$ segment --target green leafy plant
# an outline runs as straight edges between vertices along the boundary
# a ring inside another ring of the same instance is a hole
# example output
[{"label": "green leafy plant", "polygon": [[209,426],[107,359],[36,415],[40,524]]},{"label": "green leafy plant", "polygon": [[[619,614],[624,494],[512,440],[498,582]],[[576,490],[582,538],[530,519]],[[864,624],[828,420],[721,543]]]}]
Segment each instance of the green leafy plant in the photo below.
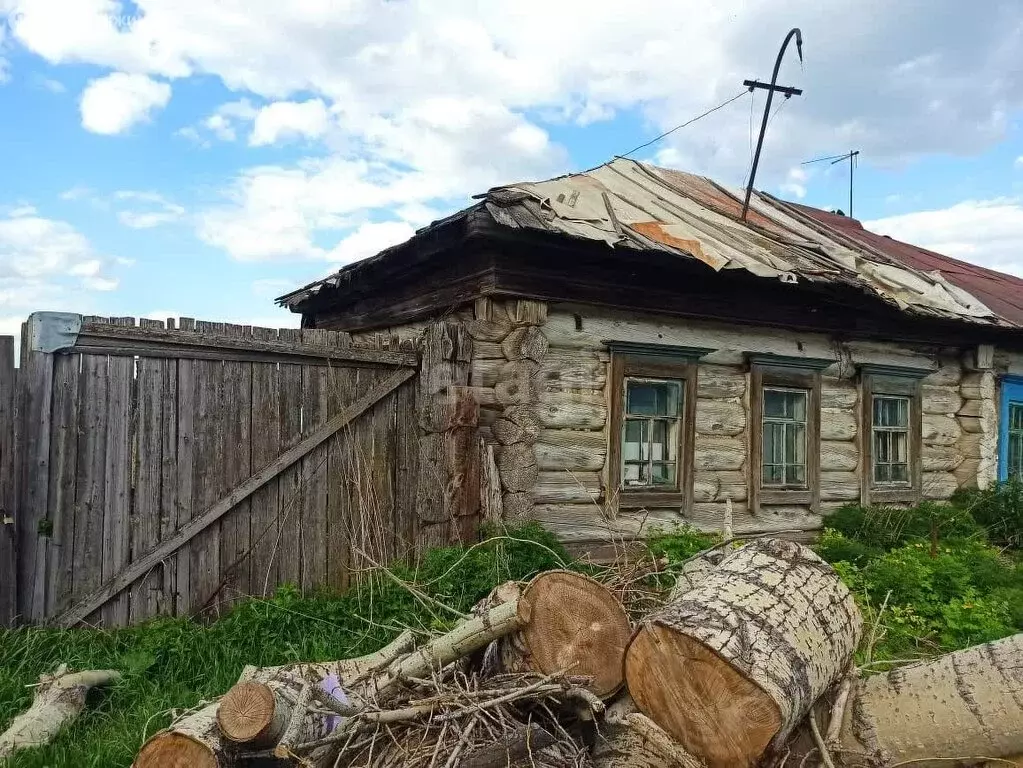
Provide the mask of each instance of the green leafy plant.
[{"label": "green leafy plant", "polygon": [[1002,545],[1017,548],[1023,547],[1023,481],[1017,479],[994,485],[986,490],[970,489],[961,489],[954,496],[952,501],[957,507],[968,512],[985,530],[992,541]]}]

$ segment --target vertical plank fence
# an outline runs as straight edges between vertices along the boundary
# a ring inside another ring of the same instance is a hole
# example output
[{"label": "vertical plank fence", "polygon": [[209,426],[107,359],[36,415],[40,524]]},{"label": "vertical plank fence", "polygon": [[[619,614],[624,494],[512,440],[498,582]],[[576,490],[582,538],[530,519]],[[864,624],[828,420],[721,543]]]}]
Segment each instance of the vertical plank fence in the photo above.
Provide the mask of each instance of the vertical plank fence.
[{"label": "vertical plank fence", "polygon": [[471,538],[479,518],[479,453],[473,449],[478,407],[465,387],[472,342],[455,326],[431,326],[420,344],[380,338],[374,345],[355,345],[347,334],[332,331],[254,328],[186,319],[159,321],[37,313],[24,326],[20,368],[14,369],[13,339],[0,337],[0,619],[0,627],[21,621],[120,626],[159,615],[213,615],[244,595],[264,595],[286,582],[303,589],[347,587],[365,567],[414,554],[425,546]]}]

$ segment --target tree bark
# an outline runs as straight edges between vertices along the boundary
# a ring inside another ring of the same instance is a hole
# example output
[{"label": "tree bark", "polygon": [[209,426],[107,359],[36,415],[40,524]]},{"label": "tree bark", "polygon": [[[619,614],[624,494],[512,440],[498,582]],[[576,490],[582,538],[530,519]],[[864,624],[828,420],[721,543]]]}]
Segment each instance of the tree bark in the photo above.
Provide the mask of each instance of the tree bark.
[{"label": "tree bark", "polygon": [[592,751],[593,768],[705,768],[702,763],[689,754],[662,729],[647,717],[636,711],[635,703],[630,696],[626,695],[609,706],[606,712],[605,720]]},{"label": "tree bark", "polygon": [[591,678],[590,691],[602,698],[611,697],[623,684],[622,661],[631,633],[631,626],[627,615],[619,600],[603,585],[585,576],[567,571],[549,571],[539,575],[523,588],[512,582],[499,586],[486,602],[492,606],[517,600],[528,600],[532,615],[519,631],[500,639],[488,648],[484,660],[484,669],[497,672],[532,672],[544,675],[566,670],[569,675]]},{"label": "tree bark", "polygon": [[805,546],[784,540],[760,539],[744,545],[723,559],[718,567],[699,574],[692,589],[679,595],[641,623],[626,653],[625,672],[629,689],[640,710],[657,723],[695,757],[711,768],[755,765],[770,745],[780,746],[812,705],[847,669],[862,632],[862,620],[851,595],[832,568]]},{"label": "tree bark", "polygon": [[[947,766],[951,757],[969,758],[980,763],[984,757],[1017,760],[1023,755],[1023,633],[1017,635],[869,677],[857,682],[843,719],[836,762],[849,768],[937,758]],[[929,766],[930,762],[920,762],[913,765]]]},{"label": "tree bark", "polygon": [[121,673],[110,670],[98,670],[69,673],[62,668],[53,675],[43,675],[35,692],[33,702],[27,710],[16,716],[9,727],[0,736],[0,762],[20,749],[49,744],[62,727],[76,718],[84,708],[88,691],[94,687],[106,685],[119,679]]}]

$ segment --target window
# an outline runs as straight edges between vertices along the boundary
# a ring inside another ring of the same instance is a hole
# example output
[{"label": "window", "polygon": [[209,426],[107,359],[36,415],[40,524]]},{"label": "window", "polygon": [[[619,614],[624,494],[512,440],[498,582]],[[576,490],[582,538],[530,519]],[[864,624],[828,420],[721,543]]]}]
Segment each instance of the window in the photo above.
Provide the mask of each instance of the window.
[{"label": "window", "polygon": [[611,391],[607,479],[611,495],[607,500],[621,508],[675,508],[685,512],[691,502],[693,437],[696,371],[695,356],[673,347],[657,348],[653,345],[612,345],[610,393]]},{"label": "window", "polygon": [[805,390],[765,388],[763,392],[763,425],[762,484],[768,486],[805,488],[807,480],[807,402],[810,394]]},{"label": "window", "polygon": [[920,447],[922,428],[921,386],[919,381],[928,371],[864,365],[860,369],[862,414],[860,447],[863,455],[861,482],[861,504],[915,503],[920,499],[921,485]]},{"label": "window", "polygon": [[1008,438],[1008,478],[1013,479],[1023,480],[1023,403],[1014,403],[1009,403]]},{"label": "window", "polygon": [[749,509],[755,514],[770,506],[805,505],[816,511],[820,507],[820,420],[819,413],[820,391],[820,371],[833,361],[749,354],[751,369],[750,379],[751,413],[749,476]]},{"label": "window", "polygon": [[678,447],[684,393],[682,381],[639,378],[626,378],[625,383],[625,406],[622,439],[622,481],[625,488],[678,488]]},{"label": "window", "polygon": [[909,417],[911,401],[909,397],[882,395],[874,395],[872,399],[872,408],[873,482],[878,486],[887,484],[906,485],[910,484],[909,455]]}]

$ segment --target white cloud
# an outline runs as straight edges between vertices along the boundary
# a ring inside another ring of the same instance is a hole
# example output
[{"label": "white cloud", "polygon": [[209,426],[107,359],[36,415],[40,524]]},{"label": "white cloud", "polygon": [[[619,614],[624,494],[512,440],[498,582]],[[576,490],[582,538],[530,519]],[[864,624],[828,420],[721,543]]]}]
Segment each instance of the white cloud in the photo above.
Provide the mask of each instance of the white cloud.
[{"label": "white cloud", "polygon": [[990,268],[1023,277],[1023,199],[992,199],[994,200],[964,201],[944,209],[917,212],[884,218],[863,223],[868,229],[954,257]]},{"label": "white cloud", "polygon": [[325,103],[320,99],[312,99],[304,102],[293,102],[287,101],[275,102],[262,108],[255,117],[253,129],[248,141],[251,146],[261,146],[297,138],[315,139],[321,137],[327,132],[330,116]]},{"label": "white cloud", "polygon": [[34,207],[20,206],[0,214],[0,306],[7,310],[19,310],[25,313],[41,309],[78,309],[87,298],[83,293],[115,290],[118,284],[116,276],[109,273],[110,260],[96,252],[85,236],[68,223],[43,217]]},{"label": "white cloud", "polygon": [[415,230],[405,222],[395,222],[366,223],[360,226],[351,234],[338,243],[328,256],[331,261],[343,265],[371,256],[387,247],[406,241],[414,235]]},{"label": "white cloud", "polygon": [[1016,158],[1014,165],[1019,168],[1023,168],[1023,155],[1021,155]]},{"label": "white cloud", "polygon": [[799,167],[794,167],[789,169],[785,182],[779,185],[779,190],[783,193],[793,195],[798,199],[802,199],[806,196],[807,190],[806,184],[809,177],[808,173],[803,169]]},{"label": "white cloud", "polygon": [[273,299],[293,289],[296,285],[295,280],[279,278],[264,278],[255,280],[251,284],[252,293],[262,299]]},{"label": "white cloud", "polygon": [[153,111],[165,107],[171,97],[171,87],[167,83],[158,81],[144,75],[117,72],[89,82],[81,97],[80,108],[83,127],[94,133],[112,135],[123,133],[137,123],[148,121]]},{"label": "white cloud", "polygon": [[46,89],[55,94],[62,94],[66,92],[66,86],[61,82],[57,80],[49,78],[42,78],[39,83]]},{"label": "white cloud", "polygon": [[147,229],[176,222],[184,217],[186,210],[183,206],[168,200],[158,193],[126,190],[116,192],[113,197],[122,205],[133,205],[131,209],[123,208],[116,214],[123,225],[134,229]]}]

